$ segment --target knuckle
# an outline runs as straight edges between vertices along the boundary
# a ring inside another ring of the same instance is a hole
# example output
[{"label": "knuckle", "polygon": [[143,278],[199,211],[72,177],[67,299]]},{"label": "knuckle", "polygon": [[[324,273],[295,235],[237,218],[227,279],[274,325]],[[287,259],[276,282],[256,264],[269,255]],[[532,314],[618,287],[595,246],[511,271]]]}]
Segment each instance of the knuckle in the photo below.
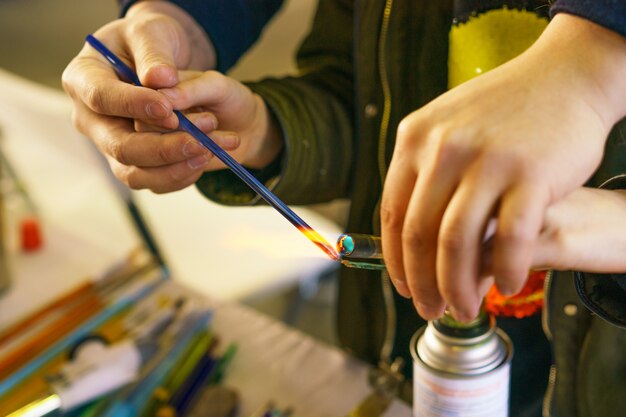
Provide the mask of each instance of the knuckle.
[{"label": "knuckle", "polygon": [[201,174],[194,171],[190,171],[186,163],[181,163],[173,166],[168,169],[167,168],[165,180],[159,182],[159,186],[158,189],[151,189],[158,194],[166,193],[182,189],[194,183],[199,178]]},{"label": "knuckle", "polygon": [[445,123],[439,123],[431,128],[429,132],[429,142],[436,143],[438,147],[442,147],[451,143],[457,142],[461,143],[463,142],[467,142],[467,136],[466,131],[460,130],[453,124],[443,122]]},{"label": "knuckle", "polygon": [[467,240],[464,234],[455,228],[443,228],[440,232],[439,241],[439,245],[442,250],[452,256],[460,254],[467,249],[469,245]]},{"label": "knuckle", "polygon": [[207,71],[204,75],[211,80],[212,84],[213,82],[217,88],[224,88],[226,87],[229,80],[228,77],[224,76],[224,74],[214,70],[209,70],[211,71]]},{"label": "knuckle", "polygon": [[420,230],[415,227],[405,227],[402,231],[402,243],[404,247],[410,248],[411,251],[416,252],[422,251],[426,248],[427,244],[427,239],[424,233]]},{"label": "knuckle", "polygon": [[411,146],[416,139],[417,124],[412,117],[408,116],[401,120],[397,128],[397,137],[395,146],[398,151],[399,152]]},{"label": "knuckle", "polygon": [[84,97],[84,101],[87,106],[92,110],[97,113],[103,113],[105,107],[104,102],[104,93],[94,85],[86,87]]},{"label": "knuckle", "polygon": [[524,215],[520,214],[518,218],[514,219],[508,227],[502,229],[499,233],[498,240],[500,244],[515,247],[526,247],[532,244],[536,234],[529,228]]},{"label": "knuckle", "polygon": [[167,175],[168,183],[174,185],[183,182],[189,175],[188,167],[186,163],[180,163],[169,167],[166,171]]},{"label": "knuckle", "polygon": [[467,152],[471,150],[476,146],[476,142],[472,138],[476,136],[465,127],[461,128],[450,123],[441,123],[431,129],[428,140],[432,145],[434,149],[434,154],[443,156],[454,155]]},{"label": "knuckle", "polygon": [[230,87],[231,80],[225,76],[221,73],[216,71],[208,71],[202,76],[207,78],[205,79],[210,83],[211,87],[215,93],[216,101],[220,102],[226,100],[233,91]]},{"label": "knuckle", "polygon": [[142,15],[141,19],[135,19],[131,25],[126,26],[126,32],[128,36],[132,36],[136,39],[144,39],[144,35],[155,27],[162,25],[166,21],[164,17],[159,14],[146,13],[146,14]]},{"label": "knuckle", "polygon": [[107,153],[122,165],[129,165],[129,162],[127,154],[127,150],[122,141],[109,138],[105,141],[106,145]]},{"label": "knuckle", "polygon": [[132,179],[133,178],[132,171],[131,167],[126,166],[118,164],[110,164],[112,171],[114,175],[120,182],[133,189],[139,189]]},{"label": "knuckle", "polygon": [[78,110],[74,107],[71,112],[71,122],[74,127],[80,132],[84,134],[86,133],[86,130],[83,123]]},{"label": "knuckle", "polygon": [[124,183],[130,188],[134,190],[140,190],[146,187],[138,180],[138,176],[131,173],[132,174],[128,174],[125,178],[125,182]]},{"label": "knuckle", "polygon": [[156,149],[156,155],[160,164],[164,164],[163,165],[171,163],[173,160],[172,156],[172,152],[168,147],[164,146],[157,146]]},{"label": "knuckle", "polygon": [[72,79],[71,72],[72,63],[70,63],[64,70],[61,77],[61,81],[62,87],[67,94],[72,98],[74,98],[74,92],[73,83]]},{"label": "knuckle", "polygon": [[[118,108],[118,112],[120,115],[131,116],[137,115],[138,116],[144,116],[148,113],[145,110],[146,106],[141,107],[142,111],[136,111],[134,103],[133,98],[129,96],[129,92],[125,91],[120,94],[116,102],[120,107]],[[142,103],[138,102],[136,103],[138,106],[142,106]]]},{"label": "knuckle", "polygon": [[397,130],[398,141],[399,141],[406,138],[410,133],[411,132],[412,120],[410,117],[406,117],[402,119],[398,125]]},{"label": "knuckle", "polygon": [[429,156],[429,159],[434,167],[440,169],[449,169],[451,164],[460,156],[464,154],[468,151],[468,146],[460,141],[454,139],[450,140],[443,134],[436,134],[435,139],[431,142],[432,150]]},{"label": "knuckle", "polygon": [[381,217],[381,221],[384,227],[390,230],[394,231],[398,231],[402,229],[403,221],[403,217],[400,212],[390,200],[389,198],[383,198],[381,202],[380,213]]},{"label": "knuckle", "polygon": [[176,105],[183,107],[187,107],[183,110],[187,113],[194,110],[189,108],[191,107],[192,103],[195,104],[194,99],[193,101],[192,96],[189,91],[185,88],[177,88],[177,95],[175,101]]},{"label": "knuckle", "polygon": [[439,123],[431,128],[429,135],[429,141],[435,143],[440,147],[444,144],[450,141],[451,138],[459,137],[455,128],[451,125],[447,123]]}]

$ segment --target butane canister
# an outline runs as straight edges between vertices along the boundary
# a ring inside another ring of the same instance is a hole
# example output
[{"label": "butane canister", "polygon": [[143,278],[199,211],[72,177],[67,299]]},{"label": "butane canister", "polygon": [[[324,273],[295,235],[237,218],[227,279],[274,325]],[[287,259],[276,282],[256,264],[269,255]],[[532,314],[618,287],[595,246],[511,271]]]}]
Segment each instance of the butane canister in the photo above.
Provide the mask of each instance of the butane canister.
[{"label": "butane canister", "polygon": [[465,324],[455,321],[448,313],[438,320],[430,322],[413,336],[410,347],[413,358],[413,417],[508,417],[510,367],[513,351],[512,343],[506,334],[496,327],[494,318],[482,312],[479,317],[470,323]]}]

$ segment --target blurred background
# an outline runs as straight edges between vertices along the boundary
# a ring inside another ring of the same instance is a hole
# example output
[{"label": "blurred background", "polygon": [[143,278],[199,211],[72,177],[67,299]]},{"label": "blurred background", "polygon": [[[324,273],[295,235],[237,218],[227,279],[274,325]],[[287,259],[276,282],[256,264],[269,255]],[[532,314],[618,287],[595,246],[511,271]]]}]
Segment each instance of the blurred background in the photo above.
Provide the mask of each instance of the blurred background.
[{"label": "blurred background", "polygon": [[[113,0],[1,0],[0,5],[0,68],[55,89],[61,89],[61,74],[66,65],[82,47],[84,36],[117,17],[117,2]],[[334,327],[335,271],[303,281],[295,282],[279,291],[239,300],[258,310],[283,320],[324,341],[334,343]],[[316,0],[287,0],[285,6],[274,18],[255,47],[244,56],[230,74],[241,80],[254,79],[269,75],[276,76],[294,73],[294,51],[309,28],[316,4]],[[316,212],[338,224],[343,224],[347,203],[341,201],[312,207]]]},{"label": "blurred background", "polygon": [[[60,77],[64,68],[82,47],[85,36],[118,16],[118,5],[116,0],[1,0],[0,5],[0,67],[53,87],[61,88]],[[267,75],[282,75],[294,72],[293,53],[309,28],[316,4],[316,0],[285,0],[285,4],[266,29],[264,34],[253,50],[248,53],[230,73],[235,77],[241,79],[249,79]]]}]

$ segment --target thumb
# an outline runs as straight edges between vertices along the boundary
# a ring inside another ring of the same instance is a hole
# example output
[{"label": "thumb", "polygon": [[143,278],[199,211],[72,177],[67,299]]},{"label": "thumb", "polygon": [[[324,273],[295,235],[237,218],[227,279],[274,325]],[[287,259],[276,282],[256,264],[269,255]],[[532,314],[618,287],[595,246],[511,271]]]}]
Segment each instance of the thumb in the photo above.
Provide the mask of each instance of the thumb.
[{"label": "thumb", "polygon": [[174,24],[161,21],[153,24],[144,26],[128,38],[128,46],[135,62],[137,75],[144,86],[156,89],[172,87],[179,83],[178,66],[182,67],[186,61],[185,57],[187,48],[180,47],[185,43],[184,34]]}]

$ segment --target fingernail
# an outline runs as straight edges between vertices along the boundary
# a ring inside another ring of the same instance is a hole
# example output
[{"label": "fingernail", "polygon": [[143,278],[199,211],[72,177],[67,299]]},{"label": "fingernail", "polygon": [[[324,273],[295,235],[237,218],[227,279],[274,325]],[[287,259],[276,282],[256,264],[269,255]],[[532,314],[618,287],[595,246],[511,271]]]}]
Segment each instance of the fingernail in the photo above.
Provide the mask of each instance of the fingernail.
[{"label": "fingernail", "polygon": [[439,318],[441,314],[439,310],[423,303],[417,303],[416,306],[417,310],[421,317],[425,319],[426,320],[433,320]]},{"label": "fingernail", "polygon": [[235,148],[239,145],[239,137],[236,135],[227,135],[223,138],[222,142],[222,146],[227,149],[231,149],[231,150]]},{"label": "fingernail", "polygon": [[183,155],[187,157],[193,157],[203,155],[208,152],[205,148],[196,141],[190,140],[183,145],[182,151]]},{"label": "fingernail", "polygon": [[212,130],[216,130],[218,127],[218,120],[216,116],[212,114],[209,114],[208,117],[210,121],[210,129]]},{"label": "fingernail", "polygon": [[187,161],[188,166],[192,169],[198,169],[208,165],[209,161],[205,156],[198,156]]},{"label": "fingernail", "polygon": [[406,298],[411,298],[411,294],[409,289],[405,282],[401,280],[393,279],[392,280],[392,281],[396,289],[400,295]]},{"label": "fingernail", "polygon": [[[512,296],[516,294],[516,293],[515,289],[511,288],[510,286],[497,283],[496,286],[499,292],[504,296]],[[496,283],[498,281],[497,277],[496,279]]]},{"label": "fingernail", "polygon": [[450,314],[455,320],[459,321],[463,321],[462,319],[462,315],[460,315],[458,310],[451,306],[448,306],[447,308]]},{"label": "fingernail", "polygon": [[449,306],[448,309],[454,319],[462,323],[468,323],[475,319],[477,315],[468,314],[453,307]]},{"label": "fingernail", "polygon": [[178,82],[178,77],[176,69],[168,65],[163,64],[159,62],[149,67],[146,73],[153,73],[156,78],[158,76],[159,86],[164,88],[171,87],[175,86]]},{"label": "fingernail", "polygon": [[170,115],[170,111],[161,103],[157,102],[152,102],[146,106],[146,112],[150,117],[158,119],[164,118]]},{"label": "fingernail", "polygon": [[198,117],[190,117],[190,119],[197,127],[201,129],[206,133],[213,131],[217,129],[218,123],[217,118],[212,114],[207,113],[201,115]]}]

